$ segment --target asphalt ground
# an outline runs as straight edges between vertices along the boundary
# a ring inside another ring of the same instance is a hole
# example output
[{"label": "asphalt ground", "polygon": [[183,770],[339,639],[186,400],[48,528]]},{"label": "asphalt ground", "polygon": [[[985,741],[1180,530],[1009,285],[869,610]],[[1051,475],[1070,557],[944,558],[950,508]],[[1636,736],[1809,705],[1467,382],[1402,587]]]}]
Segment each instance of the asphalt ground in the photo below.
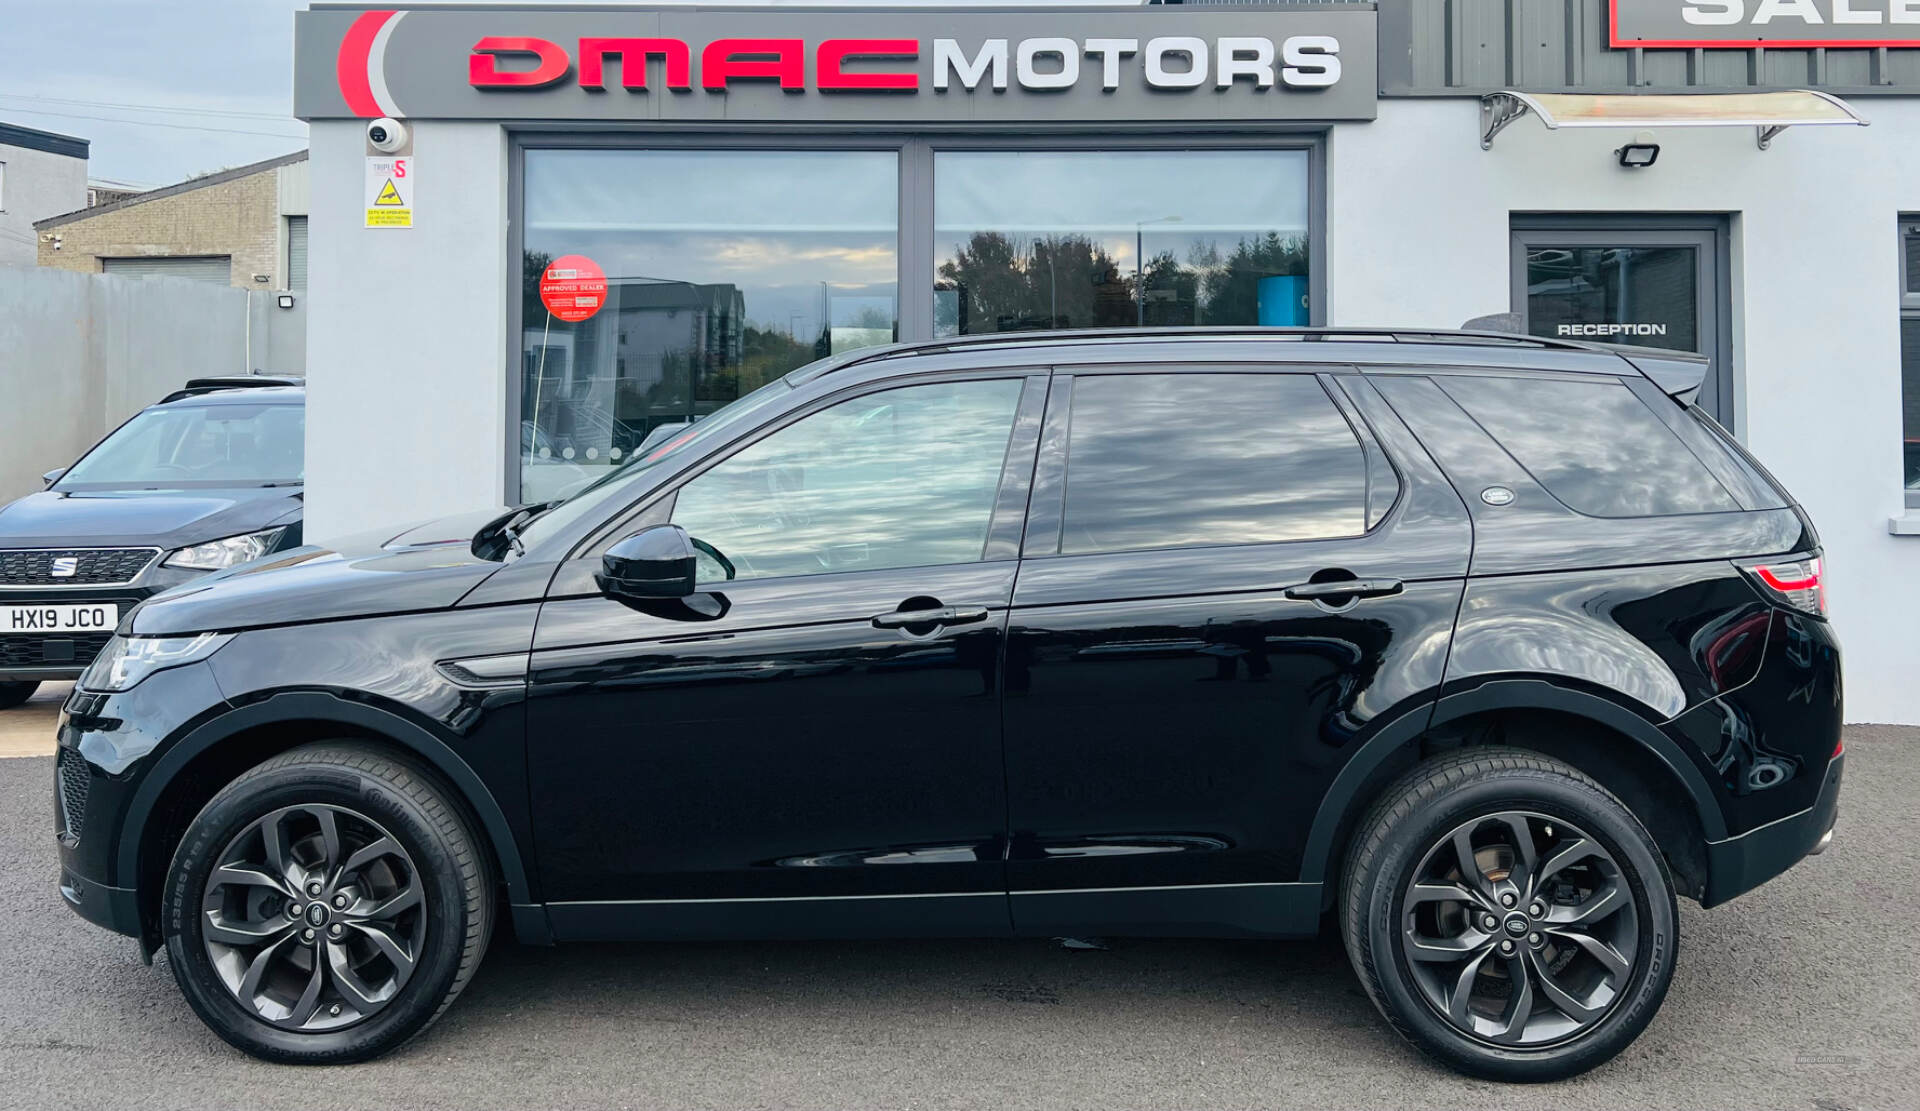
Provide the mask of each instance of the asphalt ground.
[{"label": "asphalt ground", "polygon": [[1436,1068],[1393,1036],[1365,999],[1333,942],[1116,941],[1109,951],[1069,951],[1043,941],[593,945],[541,950],[498,939],[469,990],[432,1030],[378,1063],[307,1070],[257,1063],[222,1044],[190,1014],[162,959],[151,970],[138,964],[132,943],[75,919],[56,897],[49,758],[0,759],[0,1107],[165,1109],[540,1108],[1295,1108],[1602,1109],[1920,1108],[1920,730],[1856,726],[1847,732],[1849,766],[1835,847],[1770,884],[1712,912],[1684,903],[1677,975],[1663,1010],[1638,1042],[1608,1066],[1556,1086],[1511,1087],[1460,1078]]}]

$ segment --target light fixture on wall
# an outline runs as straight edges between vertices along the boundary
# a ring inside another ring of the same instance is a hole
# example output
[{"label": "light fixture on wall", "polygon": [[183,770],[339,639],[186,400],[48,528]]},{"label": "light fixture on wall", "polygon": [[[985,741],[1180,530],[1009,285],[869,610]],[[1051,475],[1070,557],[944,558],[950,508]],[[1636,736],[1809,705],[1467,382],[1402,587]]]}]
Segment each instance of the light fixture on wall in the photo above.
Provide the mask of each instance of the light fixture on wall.
[{"label": "light fixture on wall", "polygon": [[290,293],[283,293],[278,295],[277,300],[278,307],[282,309],[292,309],[295,304],[295,297]]},{"label": "light fixture on wall", "polygon": [[1648,167],[1655,163],[1659,155],[1661,148],[1650,131],[1640,131],[1635,134],[1630,142],[1615,150],[1615,155],[1621,167],[1632,169]]}]

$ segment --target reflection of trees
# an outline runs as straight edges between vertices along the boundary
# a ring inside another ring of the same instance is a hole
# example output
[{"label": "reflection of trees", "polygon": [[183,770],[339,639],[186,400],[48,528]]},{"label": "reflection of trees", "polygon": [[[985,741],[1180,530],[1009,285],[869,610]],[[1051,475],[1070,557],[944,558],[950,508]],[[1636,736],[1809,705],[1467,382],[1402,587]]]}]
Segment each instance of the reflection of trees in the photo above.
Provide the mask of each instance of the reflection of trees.
[{"label": "reflection of trees", "polygon": [[936,328],[942,332],[974,333],[1065,327],[1117,327],[1133,325],[1140,314],[1148,325],[1251,325],[1258,322],[1259,281],[1265,277],[1307,274],[1309,253],[1306,238],[1270,232],[1243,237],[1224,256],[1215,242],[1195,244],[1184,261],[1168,250],[1146,259],[1139,293],[1132,270],[1121,270],[1103,244],[1083,234],[1023,239],[992,231],[975,232],[939,266],[935,289],[952,295],[936,298]]}]

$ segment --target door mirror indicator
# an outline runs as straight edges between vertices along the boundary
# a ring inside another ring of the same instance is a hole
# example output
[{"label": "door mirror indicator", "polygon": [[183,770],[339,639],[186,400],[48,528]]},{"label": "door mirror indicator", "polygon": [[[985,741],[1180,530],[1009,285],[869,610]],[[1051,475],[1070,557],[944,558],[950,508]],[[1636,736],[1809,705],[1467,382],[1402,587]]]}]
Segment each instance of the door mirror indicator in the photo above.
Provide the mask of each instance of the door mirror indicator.
[{"label": "door mirror indicator", "polygon": [[600,571],[595,574],[595,581],[607,597],[642,601],[685,598],[695,592],[698,550],[686,530],[678,525],[659,524],[630,535],[612,545],[602,557]]}]

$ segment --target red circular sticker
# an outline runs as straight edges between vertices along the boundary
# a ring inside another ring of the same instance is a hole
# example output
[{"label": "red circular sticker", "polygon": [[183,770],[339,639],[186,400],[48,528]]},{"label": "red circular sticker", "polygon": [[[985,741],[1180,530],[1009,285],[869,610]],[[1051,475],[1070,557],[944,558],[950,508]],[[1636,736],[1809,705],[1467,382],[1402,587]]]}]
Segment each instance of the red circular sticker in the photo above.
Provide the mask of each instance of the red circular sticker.
[{"label": "red circular sticker", "polygon": [[561,321],[571,323],[584,321],[597,313],[606,301],[607,282],[603,271],[599,265],[585,256],[568,255],[552,261],[542,273],[539,288],[540,299],[552,315]]}]

